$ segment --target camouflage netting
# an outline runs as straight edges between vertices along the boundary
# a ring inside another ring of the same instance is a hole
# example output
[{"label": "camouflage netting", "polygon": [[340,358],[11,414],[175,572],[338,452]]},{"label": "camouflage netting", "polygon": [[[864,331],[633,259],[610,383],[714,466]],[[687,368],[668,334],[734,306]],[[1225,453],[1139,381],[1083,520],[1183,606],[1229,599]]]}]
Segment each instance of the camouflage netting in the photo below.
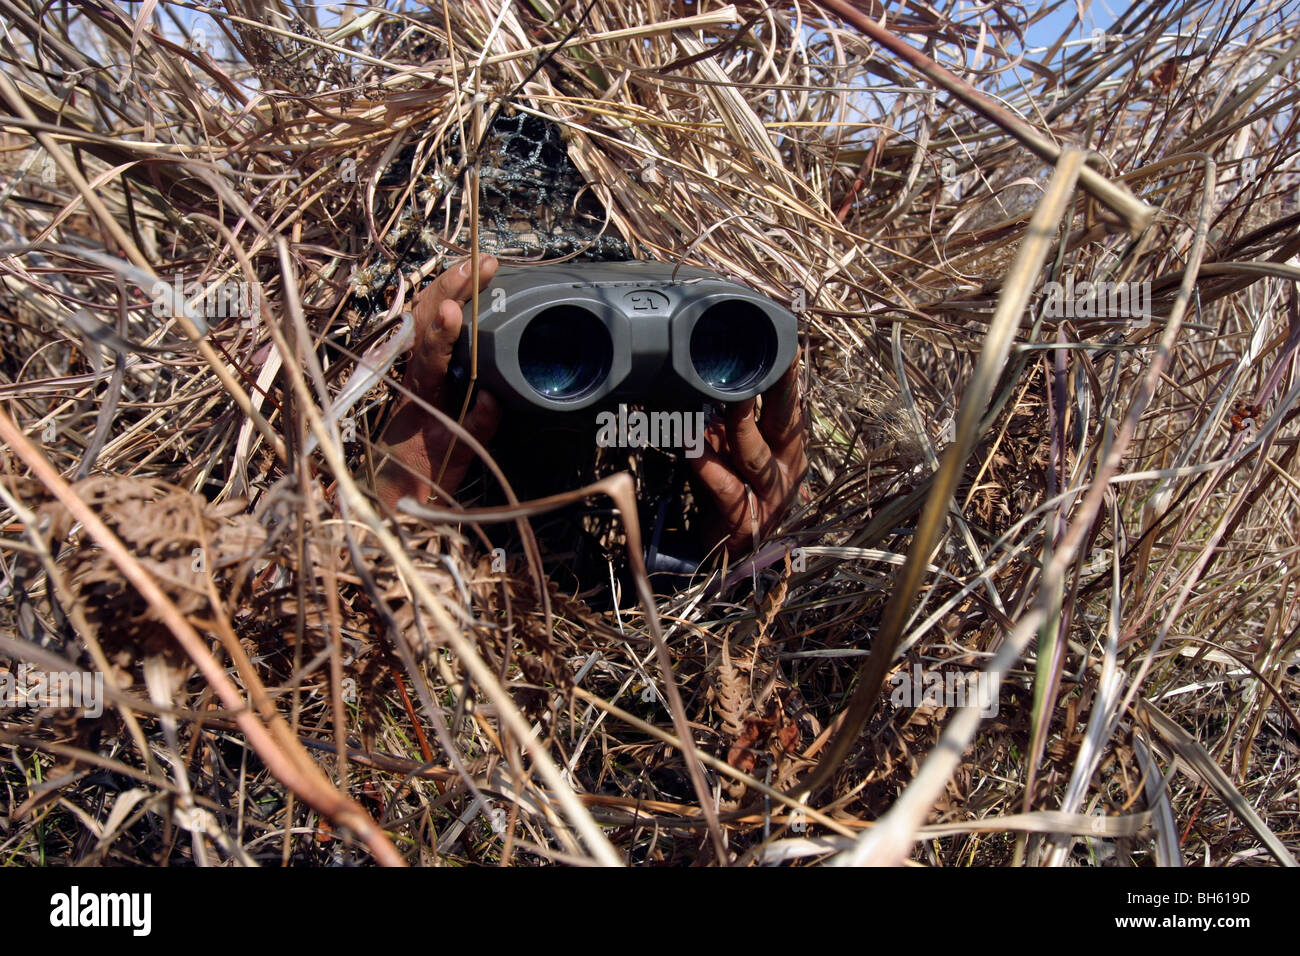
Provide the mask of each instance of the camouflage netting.
[{"label": "camouflage netting", "polygon": [[[567,154],[560,124],[541,116],[519,111],[514,115],[500,114],[491,122],[475,155],[479,157],[479,249],[499,257],[528,260],[625,260],[633,257],[626,241],[610,232],[601,204]],[[388,234],[389,245],[352,274],[351,287],[363,308],[375,309],[384,303],[384,292],[395,283],[397,269],[407,273],[413,285],[421,282],[420,270],[471,248],[469,208],[463,199],[465,157],[456,129],[447,141],[447,154],[418,156],[416,145],[407,146],[378,180],[376,219],[387,222],[396,208],[400,210]],[[440,237],[451,232],[455,242],[445,243]]]}]

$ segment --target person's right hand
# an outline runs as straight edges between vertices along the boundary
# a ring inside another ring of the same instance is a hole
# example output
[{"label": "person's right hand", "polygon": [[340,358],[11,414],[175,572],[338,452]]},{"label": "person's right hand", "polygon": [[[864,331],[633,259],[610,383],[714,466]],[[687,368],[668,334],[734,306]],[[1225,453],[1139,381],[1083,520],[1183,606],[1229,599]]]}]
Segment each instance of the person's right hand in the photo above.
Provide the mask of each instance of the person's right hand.
[{"label": "person's right hand", "polygon": [[[437,490],[448,496],[453,495],[463,479],[474,454],[464,441],[456,442],[449,459],[446,454],[454,437],[449,429],[405,395],[399,396],[396,410],[381,439],[393,457],[377,473],[376,490],[382,502],[392,509],[401,497],[408,496],[422,504]],[[448,367],[463,323],[462,310],[471,297],[471,262],[467,259],[449,269],[415,295],[412,306],[415,334],[413,349],[408,361],[403,385],[426,402],[455,419],[461,411],[446,385]],[[480,390],[462,426],[480,442],[486,442],[495,432],[500,420],[500,407],[490,395]],[[498,268],[498,260],[488,255],[480,255],[480,292],[485,289]]]},{"label": "person's right hand", "polygon": [[723,542],[733,559],[746,552],[780,523],[799,494],[807,495],[803,480],[808,468],[806,425],[799,390],[800,361],[797,354],[789,369],[764,396],[761,418],[755,420],[755,399],[730,404],[725,419],[713,423],[706,432],[702,457],[690,459],[692,469],[707,489],[713,506],[705,543],[711,548]]}]

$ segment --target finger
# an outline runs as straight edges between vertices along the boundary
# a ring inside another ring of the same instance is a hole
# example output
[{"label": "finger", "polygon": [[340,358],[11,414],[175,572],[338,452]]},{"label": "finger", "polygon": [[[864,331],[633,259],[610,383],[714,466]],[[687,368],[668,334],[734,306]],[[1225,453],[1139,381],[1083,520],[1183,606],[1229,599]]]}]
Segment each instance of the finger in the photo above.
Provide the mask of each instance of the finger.
[{"label": "finger", "polygon": [[430,368],[439,376],[445,376],[463,325],[463,315],[460,307],[451,299],[441,301],[436,314],[436,319],[422,347],[422,356],[427,362]]},{"label": "finger", "polygon": [[[414,380],[429,401],[437,401],[442,392],[442,386],[463,325],[463,310],[466,292],[470,285],[470,263],[468,259],[442,273],[437,280],[418,294],[413,313],[416,325],[416,336],[410,369]],[[485,255],[480,258],[480,285],[484,288],[496,273],[497,259]]]},{"label": "finger", "polygon": [[485,444],[493,437],[501,421],[501,408],[497,400],[490,393],[478,389],[473,404],[467,414],[464,423],[465,429],[480,443]]},{"label": "finger", "polygon": [[704,434],[705,440],[711,449],[726,458],[730,456],[730,450],[727,443],[727,439],[725,421],[720,417],[715,417],[706,427]]},{"label": "finger", "polygon": [[699,457],[688,459],[694,473],[707,490],[716,507],[725,537],[729,538],[748,525],[749,503],[745,484],[731,468],[726,457],[706,445]]},{"label": "finger", "polygon": [[[451,301],[459,311],[470,300],[471,284],[471,261],[467,258],[444,271],[438,278],[416,294],[412,307],[418,342],[420,336],[433,330],[443,302]],[[485,254],[480,256],[480,292],[484,289],[495,275],[499,264],[494,257]],[[459,324],[455,332],[459,335]]]},{"label": "finger", "polygon": [[805,430],[802,408],[799,398],[799,358],[797,354],[790,367],[776,384],[764,394],[762,416],[758,426],[772,452],[784,462],[789,463],[795,459],[802,447]]},{"label": "finger", "polygon": [[[463,426],[480,444],[485,444],[495,433],[501,421],[501,409],[499,403],[489,394],[481,390],[476,393],[475,402],[466,415]],[[442,483],[445,488],[454,489],[460,486],[474,456],[474,451],[464,440],[455,442]]]},{"label": "finger", "polygon": [[[432,289],[436,290],[434,294],[440,299],[451,299],[463,308],[471,299],[471,288],[472,264],[470,259],[466,258],[443,272],[425,291]],[[496,258],[487,254],[479,254],[479,290],[483,291],[496,273],[499,263]]]},{"label": "finger", "polygon": [[733,461],[741,477],[750,484],[759,496],[766,499],[776,490],[780,479],[780,473],[771,450],[759,429],[754,417],[755,401],[751,400],[734,404],[727,412],[727,434]]}]

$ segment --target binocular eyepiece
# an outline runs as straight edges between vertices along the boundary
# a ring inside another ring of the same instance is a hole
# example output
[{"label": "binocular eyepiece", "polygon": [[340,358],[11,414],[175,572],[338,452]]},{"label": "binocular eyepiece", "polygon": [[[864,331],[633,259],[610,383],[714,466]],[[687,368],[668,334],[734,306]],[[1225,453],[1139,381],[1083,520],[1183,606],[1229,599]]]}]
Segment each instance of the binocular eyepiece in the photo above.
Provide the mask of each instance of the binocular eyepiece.
[{"label": "binocular eyepiece", "polygon": [[[767,297],[703,269],[648,261],[501,267],[479,303],[478,378],[498,398],[517,407],[559,412],[576,411],[615,398],[637,400],[693,397],[730,403],[754,397],[772,386],[793,362],[797,344],[796,317]],[[472,305],[466,305],[463,330],[455,358],[461,374],[468,368]]]}]

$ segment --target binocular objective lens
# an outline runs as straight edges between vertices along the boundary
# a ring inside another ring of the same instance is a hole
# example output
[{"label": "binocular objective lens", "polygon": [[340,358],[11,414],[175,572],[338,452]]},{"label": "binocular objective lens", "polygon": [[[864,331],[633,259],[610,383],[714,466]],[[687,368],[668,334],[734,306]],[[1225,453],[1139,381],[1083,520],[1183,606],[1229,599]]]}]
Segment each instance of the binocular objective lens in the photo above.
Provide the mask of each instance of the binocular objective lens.
[{"label": "binocular objective lens", "polygon": [[613,351],[612,342],[608,329],[593,312],[573,306],[558,306],[543,311],[531,320],[521,336],[518,350],[520,370],[528,384],[541,395],[554,399],[570,399],[580,397],[600,384],[609,373]]},{"label": "binocular objective lens", "polygon": [[740,392],[761,379],[772,367],[777,346],[775,331],[771,321],[761,308],[745,301],[735,300],[715,304],[704,311],[695,324],[690,337],[690,355],[695,371],[707,386],[724,392]]}]

